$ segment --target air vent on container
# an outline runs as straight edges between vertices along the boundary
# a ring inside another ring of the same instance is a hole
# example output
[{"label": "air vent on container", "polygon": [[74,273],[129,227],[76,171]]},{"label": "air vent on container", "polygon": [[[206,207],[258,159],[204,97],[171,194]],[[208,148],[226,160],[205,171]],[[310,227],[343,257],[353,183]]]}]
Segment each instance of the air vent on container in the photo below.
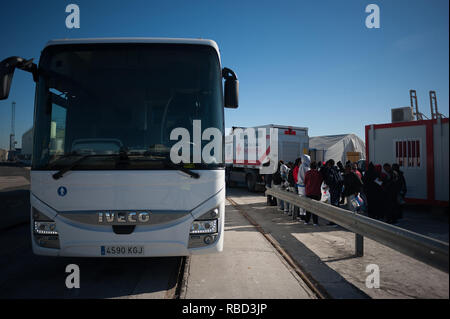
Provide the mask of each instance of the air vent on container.
[{"label": "air vent on container", "polygon": [[411,107],[402,107],[400,108],[395,108],[391,110],[392,118],[392,123],[399,122],[413,121],[414,120],[414,116],[413,111]]}]

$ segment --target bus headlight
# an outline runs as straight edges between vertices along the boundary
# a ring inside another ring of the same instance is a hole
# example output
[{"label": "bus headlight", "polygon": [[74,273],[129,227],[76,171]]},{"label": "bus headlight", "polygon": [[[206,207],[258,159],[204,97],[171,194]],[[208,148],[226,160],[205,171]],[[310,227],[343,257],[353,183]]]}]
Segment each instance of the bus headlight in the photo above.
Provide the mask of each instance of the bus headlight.
[{"label": "bus headlight", "polygon": [[192,222],[191,227],[189,233],[189,237],[188,248],[199,248],[211,245],[215,243],[219,237],[219,221],[221,218],[220,208],[216,207],[199,216],[196,216],[196,219]]},{"label": "bus headlight", "polygon": [[56,229],[56,223],[52,221],[53,222],[47,221],[34,221],[34,230],[35,234],[42,235],[58,235],[58,233]]},{"label": "bus headlight", "polygon": [[217,231],[217,219],[213,219],[215,220],[197,220],[193,221],[192,226],[191,224],[190,234],[205,234],[216,233]]},{"label": "bus headlight", "polygon": [[32,210],[32,217],[33,233],[35,241],[41,247],[58,249],[60,248],[58,232],[56,226],[56,222],[44,214],[33,207]]}]

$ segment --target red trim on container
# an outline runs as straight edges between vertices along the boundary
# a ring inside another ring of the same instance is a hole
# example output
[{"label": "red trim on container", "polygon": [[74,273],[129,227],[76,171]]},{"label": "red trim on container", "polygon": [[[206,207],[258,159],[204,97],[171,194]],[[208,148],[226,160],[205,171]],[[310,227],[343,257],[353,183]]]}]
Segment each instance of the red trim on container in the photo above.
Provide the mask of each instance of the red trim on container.
[{"label": "red trim on container", "polygon": [[416,150],[417,156],[417,165],[419,168],[421,163],[420,158],[420,142],[418,139],[416,142],[416,148],[417,152]]},{"label": "red trim on container", "polygon": [[413,158],[412,151],[412,143],[413,145],[412,141],[408,141],[408,160],[409,166],[413,166],[413,161],[412,156]]},{"label": "red trim on container", "polygon": [[405,202],[409,204],[413,204],[432,205],[446,207],[450,206],[448,201],[434,200],[423,199],[411,198],[405,198]]},{"label": "red trim on container", "polygon": [[241,165],[261,165],[261,164],[265,158],[269,155],[270,151],[270,145],[266,150],[266,151],[261,157],[259,160],[253,161],[244,160],[243,162],[236,162],[238,161],[234,159],[232,163],[234,164]]},{"label": "red trim on container", "polygon": [[293,130],[289,128],[289,129],[284,131],[284,134],[287,135],[296,135],[296,131]]},{"label": "red trim on container", "polygon": [[403,154],[403,165],[401,166],[408,166],[407,161],[408,160],[407,155],[407,150],[406,141],[404,141],[402,142]]},{"label": "red trim on container", "polygon": [[367,170],[370,161],[369,158],[369,133],[370,127],[371,126],[367,125],[365,127],[365,136],[366,158],[366,168]]},{"label": "red trim on container", "polygon": [[434,172],[435,174],[434,165],[434,149],[433,126],[433,122],[431,121],[427,121],[426,128],[426,153],[427,163],[426,167],[427,171],[427,200],[435,200],[435,177]]},{"label": "red trim on container", "polygon": [[[391,128],[397,127],[414,126],[426,125],[429,123],[436,124],[437,120],[435,119],[433,120],[424,120],[416,121],[402,122],[394,123],[378,124],[374,124],[374,129]],[[446,123],[450,120],[448,118],[445,118],[441,119],[442,123]]]},{"label": "red trim on container", "polygon": [[266,151],[259,160],[260,163],[262,163],[265,158],[269,155],[270,151],[270,144],[269,146],[266,150]]},{"label": "red trim on container", "polygon": [[257,166],[261,165],[261,162],[257,161],[256,162],[252,161],[245,160],[242,162],[238,162],[235,160],[234,159],[233,164],[240,165],[257,165]]}]

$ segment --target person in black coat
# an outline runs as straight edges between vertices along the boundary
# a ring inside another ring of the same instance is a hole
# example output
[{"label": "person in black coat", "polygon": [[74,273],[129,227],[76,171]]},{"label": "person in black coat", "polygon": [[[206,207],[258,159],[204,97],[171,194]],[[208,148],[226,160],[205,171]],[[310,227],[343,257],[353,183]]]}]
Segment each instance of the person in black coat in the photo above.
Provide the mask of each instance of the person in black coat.
[{"label": "person in black coat", "polygon": [[[330,201],[331,205],[339,207],[339,202],[340,196],[342,192],[342,178],[337,168],[333,159],[327,160],[326,166],[322,168],[320,172],[322,175],[325,183],[329,188],[330,197]],[[336,226],[336,224],[332,222],[329,222],[328,225]]]},{"label": "person in black coat", "polygon": [[383,192],[381,185],[381,178],[380,174],[376,171],[375,166],[372,162],[370,162],[366,172],[362,178],[363,184],[363,190],[365,194],[367,199],[368,217],[375,219],[381,219],[383,214],[382,210]]},{"label": "person in black coat", "polygon": [[397,215],[395,211],[397,204],[397,196],[399,192],[398,187],[398,174],[392,168],[390,164],[386,163],[382,166],[386,174],[383,178],[383,182],[382,186],[384,195],[384,210],[385,214],[384,217],[386,222],[390,224],[395,224],[397,221]]},{"label": "person in black coat", "polygon": [[397,200],[394,207],[395,215],[397,219],[401,219],[403,216],[403,207],[405,196],[407,191],[406,182],[404,175],[404,173],[400,170],[400,166],[396,163],[392,165],[392,170],[397,173],[398,177],[396,184]]}]

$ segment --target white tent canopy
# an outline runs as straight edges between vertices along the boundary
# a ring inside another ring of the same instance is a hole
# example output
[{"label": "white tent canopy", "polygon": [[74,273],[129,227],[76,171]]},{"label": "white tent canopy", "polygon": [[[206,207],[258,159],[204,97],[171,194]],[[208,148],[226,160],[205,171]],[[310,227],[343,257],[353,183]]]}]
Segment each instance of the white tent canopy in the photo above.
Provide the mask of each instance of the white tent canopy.
[{"label": "white tent canopy", "polygon": [[336,162],[340,161],[345,164],[347,160],[346,152],[360,152],[362,160],[366,158],[365,148],[365,144],[357,135],[353,134],[344,134],[342,135],[334,135],[324,136],[310,137],[309,142],[309,148],[316,151],[316,160],[320,160],[325,161],[332,159]]}]

